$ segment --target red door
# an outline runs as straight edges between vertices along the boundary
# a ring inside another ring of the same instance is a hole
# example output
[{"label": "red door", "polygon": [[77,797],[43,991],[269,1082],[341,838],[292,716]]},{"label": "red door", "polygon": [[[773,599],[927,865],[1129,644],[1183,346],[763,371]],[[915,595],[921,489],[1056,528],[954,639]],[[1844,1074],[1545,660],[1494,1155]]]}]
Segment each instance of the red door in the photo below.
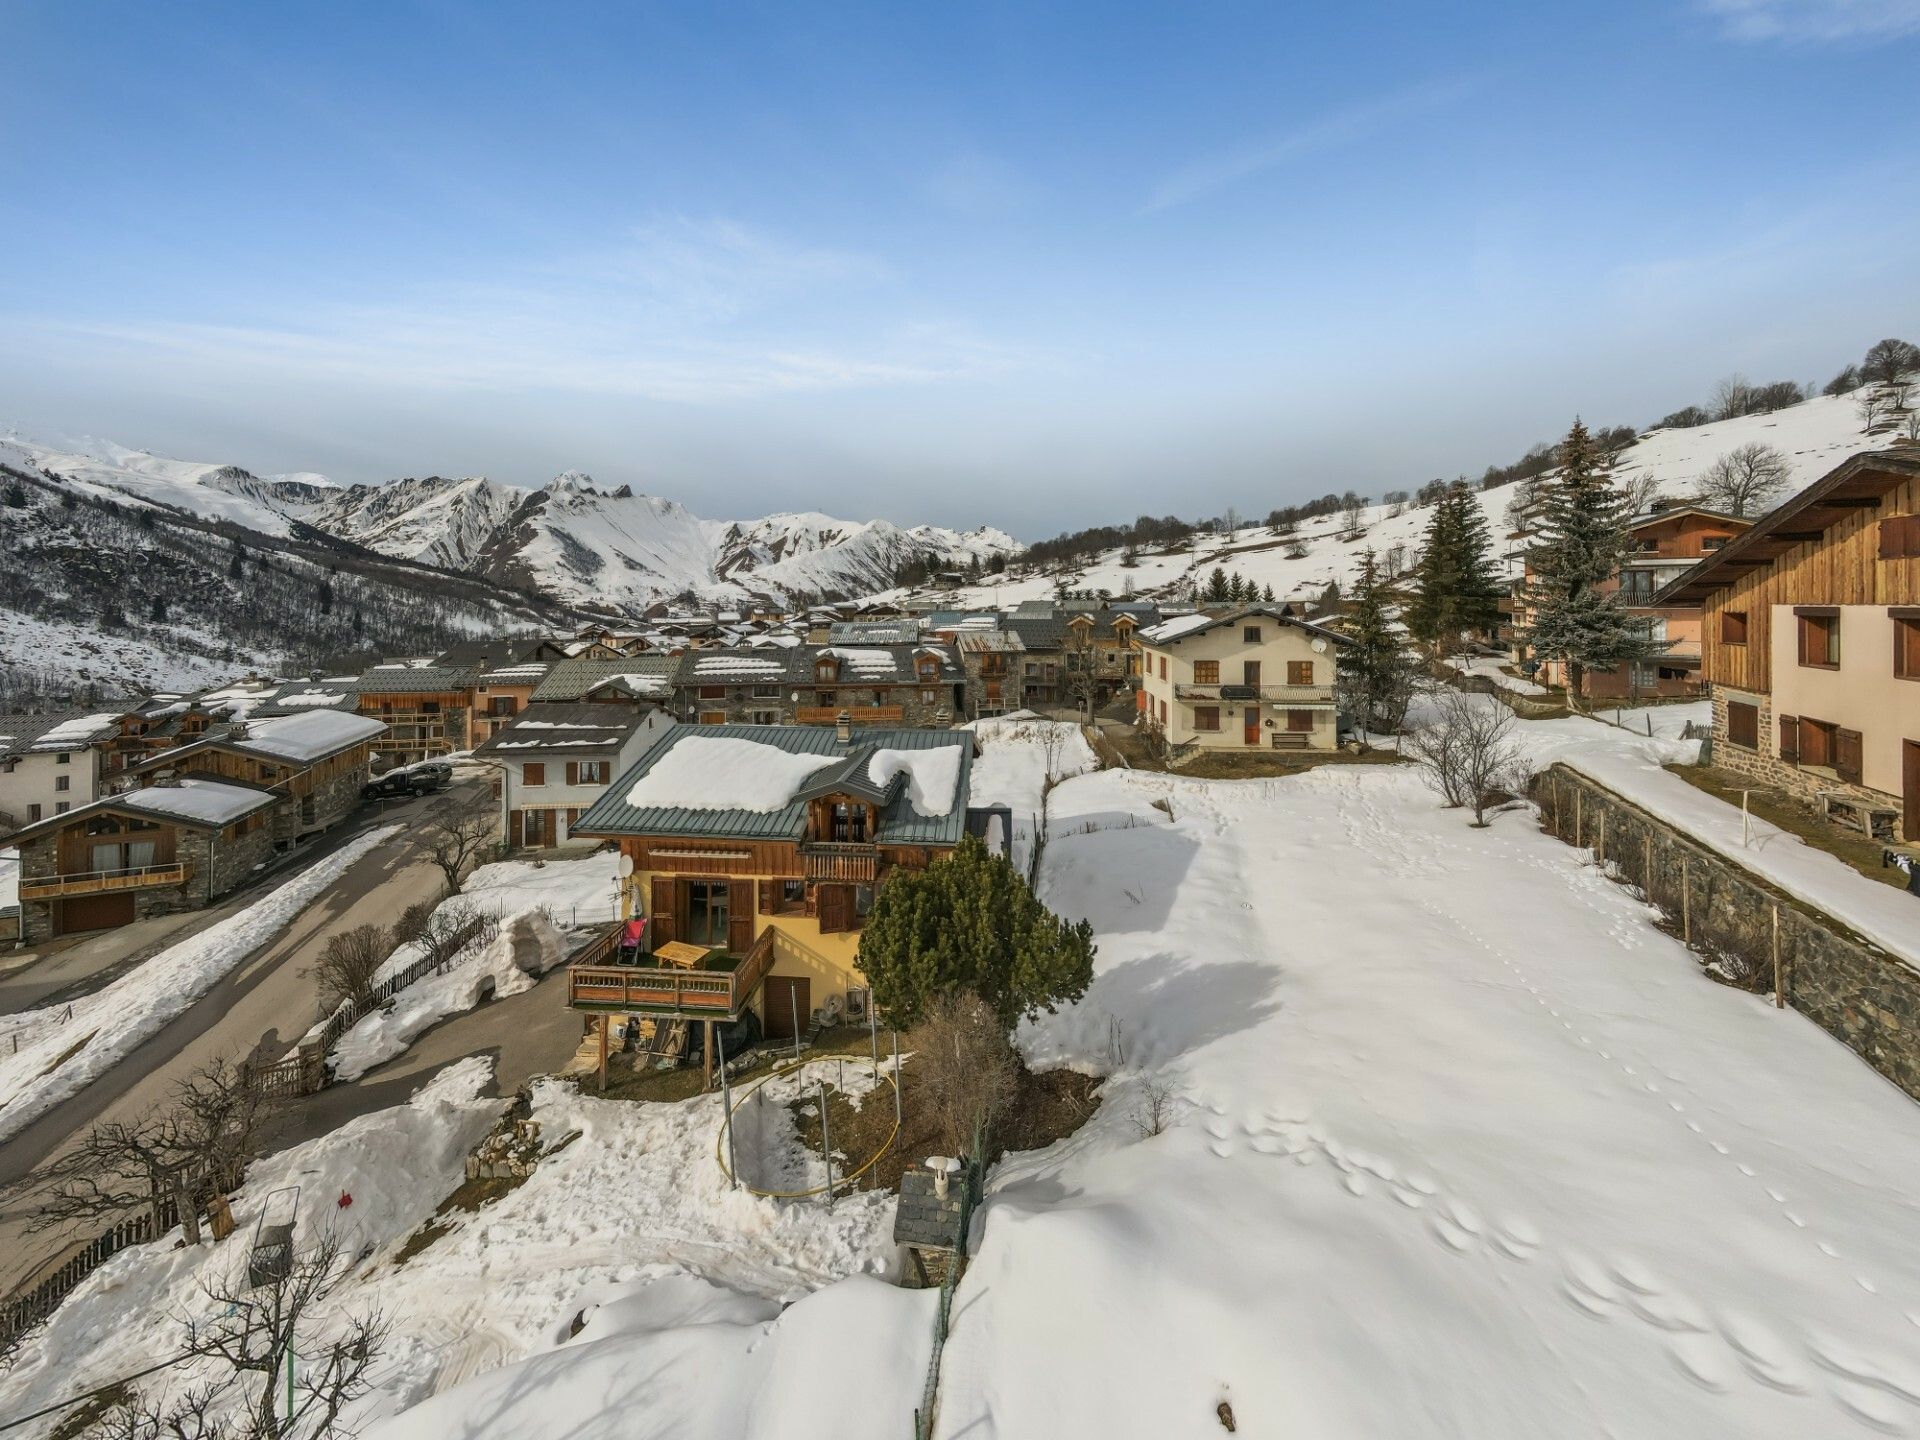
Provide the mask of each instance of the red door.
[{"label": "red door", "polygon": [[1260,711],[1257,706],[1248,706],[1244,712],[1243,735],[1244,744],[1250,746],[1258,746],[1261,738],[1261,720]]}]

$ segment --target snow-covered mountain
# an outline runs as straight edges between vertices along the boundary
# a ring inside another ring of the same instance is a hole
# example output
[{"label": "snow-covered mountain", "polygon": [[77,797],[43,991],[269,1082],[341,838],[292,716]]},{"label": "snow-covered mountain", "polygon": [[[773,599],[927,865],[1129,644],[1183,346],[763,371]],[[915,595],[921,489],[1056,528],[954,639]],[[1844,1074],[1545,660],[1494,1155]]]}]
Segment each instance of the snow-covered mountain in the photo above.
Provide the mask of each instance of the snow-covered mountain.
[{"label": "snow-covered mountain", "polygon": [[383,484],[339,486],[313,473],[262,478],[236,466],[176,461],[102,441],[39,442],[11,433],[0,436],[0,462],[23,465],[99,497],[166,507],[283,537],[305,525],[391,556],[538,590],[565,603],[632,611],[685,592],[724,601],[754,595],[852,596],[887,588],[905,561],[924,561],[960,568],[1019,550],[1012,536],[987,527],[963,532],[927,525],[905,528],[884,520],[852,522],[816,513],[778,514],[751,521],[712,521],[697,516],[674,500],[599,486],[587,475],[569,471],[538,490],[524,490],[481,478],[412,477]]}]

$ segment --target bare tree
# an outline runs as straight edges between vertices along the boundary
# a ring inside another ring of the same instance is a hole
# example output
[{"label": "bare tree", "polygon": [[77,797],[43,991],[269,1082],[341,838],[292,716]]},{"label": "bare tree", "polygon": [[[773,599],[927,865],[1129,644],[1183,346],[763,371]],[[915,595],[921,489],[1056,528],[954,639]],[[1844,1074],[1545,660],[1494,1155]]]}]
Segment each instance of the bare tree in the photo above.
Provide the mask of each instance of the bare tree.
[{"label": "bare tree", "polygon": [[1366,511],[1366,498],[1350,492],[1346,498],[1342,516],[1342,530],[1348,533],[1359,531],[1362,527]]},{"label": "bare tree", "polygon": [[497,839],[498,821],[492,802],[487,797],[477,797],[441,813],[428,830],[428,853],[431,860],[442,872],[450,893],[458,890],[467,870]]},{"label": "bare tree", "polygon": [[1880,386],[1874,385],[1861,390],[1856,401],[1856,408],[1861,420],[1863,432],[1871,434],[1889,407],[1888,397]]},{"label": "bare tree", "polygon": [[1716,421],[1739,417],[1747,413],[1752,403],[1753,387],[1743,375],[1735,374],[1722,379],[1714,388],[1708,407]]},{"label": "bare tree", "polygon": [[1628,502],[1630,515],[1638,516],[1649,513],[1658,497],[1659,477],[1653,471],[1640,471],[1619,478],[1615,483]]},{"label": "bare tree", "polygon": [[1772,499],[1785,487],[1792,475],[1792,467],[1786,456],[1773,447],[1757,442],[1750,442],[1722,455],[1700,477],[1697,483],[1698,497],[1703,503],[1735,516],[1758,514],[1770,508]]},{"label": "bare tree", "polygon": [[1499,802],[1500,792],[1519,793],[1525,789],[1525,759],[1513,738],[1514,714],[1494,696],[1477,696],[1447,688],[1434,693],[1435,715],[1405,738],[1402,748],[1441,797],[1446,808],[1471,808],[1476,828],[1486,825],[1485,811]]},{"label": "bare tree", "polygon": [[136,1208],[146,1209],[156,1237],[169,1230],[176,1213],[187,1244],[200,1243],[199,1211],[205,1200],[238,1184],[246,1165],[257,1155],[265,1103],[240,1066],[216,1059],[177,1082],[166,1102],[134,1119],[98,1123],[36,1176],[36,1206],[27,1226],[34,1231],[64,1228],[78,1222],[119,1217]]},{"label": "bare tree", "polygon": [[1920,369],[1920,348],[1904,340],[1889,338],[1876,343],[1867,351],[1860,367],[1860,373],[1865,380],[1878,382],[1893,382]]},{"label": "bare tree", "polygon": [[483,912],[465,901],[456,900],[444,903],[434,913],[418,942],[433,960],[435,969],[444,971],[461,951],[476,943],[489,943],[498,933],[499,921],[497,916]]},{"label": "bare tree", "polygon": [[360,1010],[368,1008],[373,1003],[376,974],[396,947],[388,931],[379,925],[364,924],[336,934],[328,939],[320,958],[304,972],[317,981],[323,1007],[329,1012],[348,1002]]},{"label": "bare tree", "polygon": [[211,1279],[201,1286],[213,1313],[187,1321],[185,1354],[218,1365],[222,1371],[212,1381],[164,1403],[137,1400],[117,1408],[92,1434],[117,1440],[279,1440],[296,1434],[317,1439],[341,1434],[340,1415],[349,1404],[369,1390],[367,1374],[390,1329],[376,1312],[327,1318],[318,1309],[345,1276],[337,1238],[330,1233],[294,1259],[286,1272],[255,1286],[245,1271]]},{"label": "bare tree", "polygon": [[1006,1031],[988,1004],[970,991],[940,995],[929,1004],[925,1020],[906,1037],[920,1073],[919,1089],[957,1156],[970,1154],[976,1128],[989,1137],[996,1121],[1019,1097],[1023,1071]]}]

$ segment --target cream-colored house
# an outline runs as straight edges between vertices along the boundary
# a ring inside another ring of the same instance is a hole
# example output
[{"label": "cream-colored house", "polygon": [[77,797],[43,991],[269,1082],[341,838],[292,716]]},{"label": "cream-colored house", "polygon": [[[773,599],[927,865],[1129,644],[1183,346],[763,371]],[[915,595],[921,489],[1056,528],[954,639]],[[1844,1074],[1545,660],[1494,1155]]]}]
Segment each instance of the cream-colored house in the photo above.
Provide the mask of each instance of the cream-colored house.
[{"label": "cream-colored house", "polygon": [[1342,636],[1294,616],[1283,606],[1258,604],[1170,618],[1139,633],[1140,687],[1137,703],[1143,722],[1173,747],[1199,746],[1211,749],[1334,750],[1338,742],[1338,688],[1334,654]]}]

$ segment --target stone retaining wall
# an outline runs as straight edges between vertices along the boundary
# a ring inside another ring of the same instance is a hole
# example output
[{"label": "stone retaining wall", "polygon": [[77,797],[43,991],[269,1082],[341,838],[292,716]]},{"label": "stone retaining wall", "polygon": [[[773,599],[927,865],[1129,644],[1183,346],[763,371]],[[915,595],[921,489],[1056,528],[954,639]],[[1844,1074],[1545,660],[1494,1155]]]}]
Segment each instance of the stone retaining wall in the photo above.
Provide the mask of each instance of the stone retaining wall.
[{"label": "stone retaining wall", "polygon": [[[1592,850],[1616,880],[1637,890],[1666,914],[1674,929],[1719,975],[1758,992],[1774,994],[1777,977],[1779,999],[1812,1019],[1909,1094],[1920,1100],[1920,969],[1880,949],[1835,918],[1779,890],[1749,870],[1572,768],[1557,763],[1537,778],[1533,793],[1544,826],[1567,843]],[[1914,903],[1916,929],[1920,931],[1920,900]]]}]

